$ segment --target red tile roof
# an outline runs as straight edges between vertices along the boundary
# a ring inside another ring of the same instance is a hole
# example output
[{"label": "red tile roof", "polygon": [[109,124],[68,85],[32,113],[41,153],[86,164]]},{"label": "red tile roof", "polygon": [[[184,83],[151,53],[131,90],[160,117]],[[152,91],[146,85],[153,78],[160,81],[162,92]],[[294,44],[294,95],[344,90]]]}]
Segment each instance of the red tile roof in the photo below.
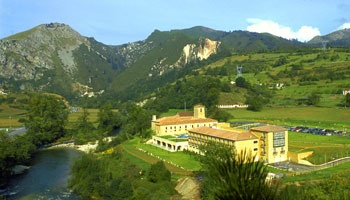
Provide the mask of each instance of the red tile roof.
[{"label": "red tile roof", "polygon": [[179,115],[181,117],[187,117],[185,116],[189,117],[190,116],[194,116],[194,112],[192,111],[189,111],[185,112],[178,112],[177,115]]},{"label": "red tile roof", "polygon": [[170,125],[187,124],[200,123],[204,123],[217,122],[217,120],[212,119],[208,118],[204,118],[188,117],[181,117],[177,115],[175,115],[175,116],[159,118],[159,119],[151,121],[156,123],[156,125]]},{"label": "red tile roof", "polygon": [[258,137],[252,133],[251,133],[247,131],[242,131],[226,130],[214,128],[204,127],[199,127],[201,128],[197,128],[189,130],[189,132],[196,133],[200,134],[214,137],[219,138],[235,141],[245,140],[258,139]]}]

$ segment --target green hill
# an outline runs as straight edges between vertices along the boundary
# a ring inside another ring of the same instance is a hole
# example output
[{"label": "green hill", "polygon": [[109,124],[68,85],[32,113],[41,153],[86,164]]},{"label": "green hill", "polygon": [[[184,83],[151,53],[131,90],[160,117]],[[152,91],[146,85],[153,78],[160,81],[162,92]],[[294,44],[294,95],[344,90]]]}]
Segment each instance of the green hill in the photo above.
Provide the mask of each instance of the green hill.
[{"label": "green hill", "polygon": [[321,46],[323,41],[328,43],[328,45],[338,47],[350,47],[350,29],[342,29],[344,30],[339,30],[323,36],[317,36],[308,42],[308,44],[315,46]]}]

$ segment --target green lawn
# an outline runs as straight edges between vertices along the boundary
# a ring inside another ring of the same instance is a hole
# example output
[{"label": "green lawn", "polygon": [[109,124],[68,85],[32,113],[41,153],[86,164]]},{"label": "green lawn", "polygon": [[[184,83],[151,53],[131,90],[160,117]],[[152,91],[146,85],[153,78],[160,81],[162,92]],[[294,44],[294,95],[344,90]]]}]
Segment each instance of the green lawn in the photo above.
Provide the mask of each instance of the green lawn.
[{"label": "green lawn", "polygon": [[349,177],[350,175],[350,162],[346,162],[346,163],[341,164],[333,167],[321,170],[314,171],[307,173],[299,175],[293,176],[288,176],[283,178],[283,183],[289,182],[302,181],[316,180],[323,179],[327,179],[331,177],[333,175],[338,175],[342,177]]},{"label": "green lawn", "polygon": [[21,118],[25,118],[25,115],[27,111],[24,109],[19,108],[13,106],[17,106],[15,104],[11,105],[5,104],[7,103],[3,103],[1,104],[0,105],[0,127],[14,127],[23,126],[23,123],[19,122],[18,120]]},{"label": "green lawn", "polygon": [[342,130],[345,128],[350,131],[350,109],[336,108],[331,108],[308,106],[295,106],[293,107],[266,107],[260,112],[255,112],[244,109],[232,109],[227,111],[235,117],[234,121],[245,120],[259,121],[261,122],[275,124],[297,126],[307,126],[325,128],[335,129]]},{"label": "green lawn", "polygon": [[165,135],[163,136],[158,136],[165,139],[167,139],[176,138],[173,136],[169,135]]},{"label": "green lawn", "polygon": [[134,164],[139,167],[147,171],[148,170],[150,169],[150,164],[137,157],[130,154],[125,151],[123,151],[123,156],[126,160],[127,159]]},{"label": "green lawn", "polygon": [[[186,110],[182,109],[169,109],[168,112],[164,113],[161,114],[160,117],[174,116],[175,115],[179,112],[183,112]],[[187,109],[187,111],[191,111],[189,110]]]},{"label": "green lawn", "polygon": [[350,155],[350,137],[334,136],[325,136],[315,135],[307,133],[289,132],[289,151],[295,152],[299,152],[314,151],[313,155],[305,159],[315,164],[320,164],[334,160],[339,158],[346,157]]},{"label": "green lawn", "polygon": [[188,170],[195,171],[200,169],[201,167],[199,162],[195,160],[195,158],[193,155],[182,152],[170,152],[154,146],[152,145],[145,144],[141,143],[139,138],[135,138],[124,144],[128,146],[133,146],[147,151],[148,152],[152,153],[154,155],[171,162],[183,167],[184,168]]}]

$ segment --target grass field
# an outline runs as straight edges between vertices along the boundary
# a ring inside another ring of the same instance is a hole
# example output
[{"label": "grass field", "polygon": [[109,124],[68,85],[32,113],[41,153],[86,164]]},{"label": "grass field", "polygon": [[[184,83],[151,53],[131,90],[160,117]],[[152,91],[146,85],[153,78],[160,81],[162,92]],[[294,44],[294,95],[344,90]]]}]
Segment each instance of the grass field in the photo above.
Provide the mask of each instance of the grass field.
[{"label": "grass field", "polygon": [[349,177],[350,175],[350,162],[346,162],[346,163],[341,164],[333,167],[321,170],[314,171],[307,173],[299,175],[293,176],[288,176],[283,178],[283,183],[299,181],[307,181],[314,180],[327,179],[334,175],[337,175],[341,177]]},{"label": "grass field", "polygon": [[[68,119],[68,127],[72,127],[77,121],[80,116],[82,116],[83,112],[83,109],[79,109],[77,112],[69,114]],[[89,122],[96,124],[98,119],[98,115],[99,109],[87,109],[87,110],[89,114],[88,118]]]},{"label": "grass field", "polygon": [[[161,114],[160,117],[164,117],[176,115],[178,112],[182,112],[186,111],[183,109],[169,109],[168,112],[164,113]],[[188,111],[189,111],[193,108],[186,110]]]},{"label": "grass field", "polygon": [[195,160],[194,156],[190,155],[192,154],[187,154],[183,152],[170,152],[154,146],[146,144],[141,143],[139,138],[133,138],[135,139],[129,141],[124,145],[126,146],[127,145],[142,149],[153,154],[153,155],[158,156],[161,158],[181,166],[187,170],[194,171],[199,170],[201,167],[199,162]]},{"label": "grass field", "polygon": [[275,124],[297,126],[307,126],[325,128],[335,129],[342,130],[345,128],[350,131],[350,109],[336,108],[331,108],[308,106],[295,106],[293,107],[266,107],[260,112],[255,112],[244,109],[232,109],[227,111],[234,116],[234,121],[245,120],[262,121],[260,122]]},{"label": "grass field", "polygon": [[11,107],[7,104],[4,103],[0,105],[0,127],[16,127],[23,126],[23,123],[17,121],[21,118],[24,118],[25,116],[26,110],[17,108]]},{"label": "grass field", "polygon": [[297,152],[301,152],[312,151],[314,152],[312,156],[308,157],[307,160],[314,164],[320,164],[334,160],[339,158],[346,157],[350,155],[350,137],[334,136],[325,136],[315,135],[307,133],[289,132],[289,151]]}]

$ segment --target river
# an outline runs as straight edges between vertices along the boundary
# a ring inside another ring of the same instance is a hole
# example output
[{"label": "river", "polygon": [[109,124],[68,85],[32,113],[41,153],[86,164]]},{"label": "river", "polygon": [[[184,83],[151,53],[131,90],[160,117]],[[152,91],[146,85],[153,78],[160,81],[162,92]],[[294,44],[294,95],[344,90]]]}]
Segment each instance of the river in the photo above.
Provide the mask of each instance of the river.
[{"label": "river", "polygon": [[73,192],[67,188],[67,181],[70,177],[69,173],[70,167],[75,159],[82,153],[70,148],[59,148],[55,149],[46,149],[38,151],[33,158],[32,167],[23,174],[12,178],[9,184],[9,188],[10,192],[15,194],[7,198],[10,199],[24,199],[22,200],[50,199],[54,200],[59,199],[69,199],[76,200],[81,198]]}]

